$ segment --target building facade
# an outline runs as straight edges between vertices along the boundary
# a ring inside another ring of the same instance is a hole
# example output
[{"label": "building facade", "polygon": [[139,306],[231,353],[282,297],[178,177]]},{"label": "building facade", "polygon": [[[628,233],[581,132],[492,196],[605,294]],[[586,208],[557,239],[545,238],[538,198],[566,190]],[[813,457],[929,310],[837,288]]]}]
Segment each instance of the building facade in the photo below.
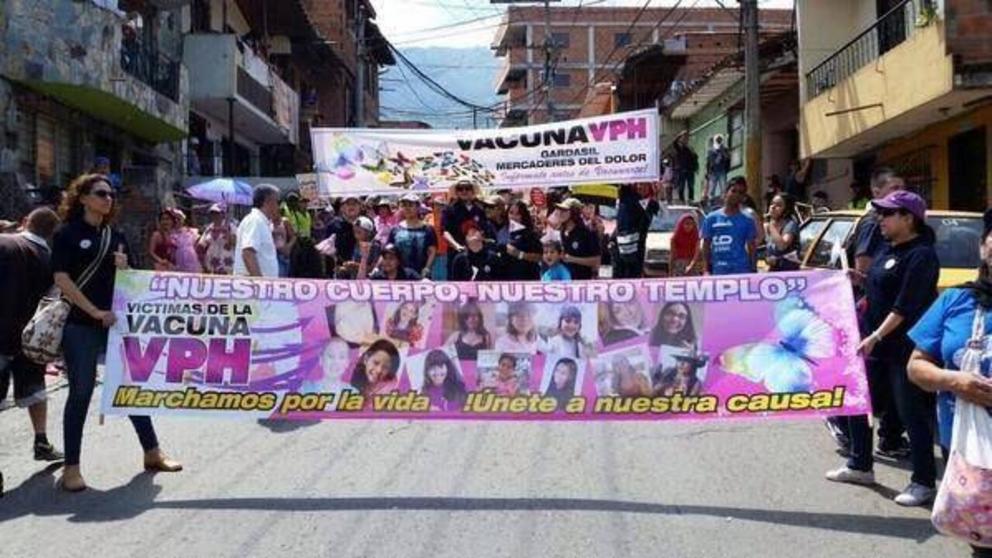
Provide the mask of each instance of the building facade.
[{"label": "building facade", "polygon": [[856,180],[866,181],[873,166],[891,165],[936,208],[980,211],[986,209],[992,172],[989,165],[992,125],[992,26],[992,6],[987,2],[968,0],[906,0],[822,2],[803,0],[797,1],[801,118],[801,149],[803,156],[849,160]]},{"label": "building facade", "polygon": [[[611,105],[606,112],[653,105],[671,91],[675,93],[723,58],[739,50],[739,22],[735,11],[713,8],[647,8],[639,18],[640,8],[586,7],[554,7],[550,8],[549,45],[553,71],[550,81],[551,115],[547,107],[547,96],[542,86],[545,61],[545,12],[543,8],[510,6],[492,44],[496,56],[506,60],[496,82],[497,93],[506,96],[501,125],[524,125],[566,119],[578,116],[589,102],[595,103],[597,83],[611,83],[618,88],[604,96]],[[782,33],[791,27],[791,10],[761,10],[762,34]]]},{"label": "building facade", "polygon": [[188,74],[181,63],[182,43],[181,25],[182,9],[161,9],[144,2],[122,3],[129,11],[120,10],[113,2],[7,0],[0,21],[0,131],[5,139],[0,157],[0,211],[3,217],[20,217],[33,203],[56,202],[60,192],[74,176],[91,169],[98,157],[108,157],[115,185],[120,191],[120,203],[128,207],[121,224],[133,242],[144,241],[144,226],[162,204],[171,202],[171,183],[183,171],[179,140],[188,134]]}]

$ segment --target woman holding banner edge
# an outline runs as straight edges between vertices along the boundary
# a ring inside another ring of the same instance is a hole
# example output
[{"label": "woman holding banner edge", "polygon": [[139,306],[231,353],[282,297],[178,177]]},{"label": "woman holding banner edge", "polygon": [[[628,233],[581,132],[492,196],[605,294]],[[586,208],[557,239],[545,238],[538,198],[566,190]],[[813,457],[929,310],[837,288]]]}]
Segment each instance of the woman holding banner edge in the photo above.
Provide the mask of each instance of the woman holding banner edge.
[{"label": "woman holding banner edge", "polygon": [[[885,367],[882,373],[889,378],[898,413],[909,434],[912,468],[911,481],[904,491],[895,497],[895,503],[905,506],[917,506],[927,504],[935,495],[936,468],[931,427],[934,417],[934,398],[909,381],[907,366],[914,346],[907,333],[920,319],[937,296],[939,264],[933,245],[934,233],[926,224],[926,203],[918,195],[905,191],[898,191],[871,203],[879,215],[879,229],[890,245],[874,260],[865,277],[853,273],[852,280],[864,280],[868,304],[865,319],[866,327],[873,332],[862,340],[858,350],[864,355],[877,357],[868,361],[868,365]],[[825,477],[831,481],[867,485],[874,484],[872,450],[873,434],[866,415],[848,418],[848,435],[851,442],[851,456],[846,466],[828,472]]]},{"label": "woman holding banner edge", "polygon": [[[104,175],[81,175],[68,188],[58,212],[66,224],[57,232],[53,242],[52,263],[55,284],[72,305],[63,333],[62,346],[66,364],[69,393],[64,411],[65,467],[57,486],[68,492],[78,492],[88,488],[80,472],[80,458],[84,424],[96,382],[96,369],[100,355],[106,352],[107,331],[117,320],[111,308],[116,269],[128,269],[127,244],[125,237],[111,226],[119,207],[115,202],[115,193]],[[132,415],[130,419],[144,451],[144,466],[147,471],[176,472],[182,470],[182,465],[166,457],[160,449],[151,418]]]}]

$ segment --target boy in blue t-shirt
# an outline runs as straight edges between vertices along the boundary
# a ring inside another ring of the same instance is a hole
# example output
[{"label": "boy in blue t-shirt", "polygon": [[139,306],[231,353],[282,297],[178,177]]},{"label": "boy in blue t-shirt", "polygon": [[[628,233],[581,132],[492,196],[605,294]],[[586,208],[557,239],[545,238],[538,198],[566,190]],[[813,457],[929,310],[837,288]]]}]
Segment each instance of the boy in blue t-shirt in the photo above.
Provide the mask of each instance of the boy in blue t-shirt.
[{"label": "boy in blue t-shirt", "polygon": [[543,261],[545,268],[541,276],[542,282],[564,281],[566,282],[571,281],[571,274],[569,270],[561,260],[563,252],[563,248],[561,242],[556,240],[546,240],[543,244]]},{"label": "boy in blue t-shirt", "polygon": [[741,203],[747,189],[746,181],[741,177],[735,177],[728,186],[725,196],[723,208],[712,212],[704,218],[702,227],[703,246],[701,255],[706,273],[714,275],[743,274],[752,272],[756,246],[757,226],[754,220],[741,210]]}]

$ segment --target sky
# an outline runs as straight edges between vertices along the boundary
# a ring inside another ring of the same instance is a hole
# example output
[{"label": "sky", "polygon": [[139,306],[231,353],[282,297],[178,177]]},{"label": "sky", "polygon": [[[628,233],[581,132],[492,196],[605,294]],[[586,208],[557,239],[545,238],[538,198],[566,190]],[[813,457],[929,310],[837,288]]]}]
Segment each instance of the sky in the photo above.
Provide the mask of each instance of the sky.
[{"label": "sky", "polygon": [[[398,47],[438,46],[461,47],[486,47],[490,45],[505,6],[493,5],[487,0],[371,0],[377,12],[377,22],[386,38]],[[583,5],[608,6],[642,6],[645,0],[582,0]],[[792,8],[795,0],[758,0],[761,8]],[[718,7],[718,0],[682,0],[685,7]],[[662,7],[674,5],[675,0],[652,0],[649,7]],[[580,0],[563,0],[552,5],[575,6],[579,4]],[[730,9],[737,10],[737,0],[722,0],[723,4]]]}]

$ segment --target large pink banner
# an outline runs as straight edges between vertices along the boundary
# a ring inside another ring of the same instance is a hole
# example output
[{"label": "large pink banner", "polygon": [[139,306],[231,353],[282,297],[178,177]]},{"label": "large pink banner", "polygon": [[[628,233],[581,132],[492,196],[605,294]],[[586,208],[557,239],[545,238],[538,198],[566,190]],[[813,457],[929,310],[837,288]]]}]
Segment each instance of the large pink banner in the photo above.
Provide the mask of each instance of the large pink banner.
[{"label": "large pink banner", "polygon": [[850,282],[843,273],[830,271],[633,281],[621,280],[562,283],[408,283],[242,278],[124,270],[117,275],[114,305],[118,318],[109,340],[102,410],[109,414],[156,414],[288,419],[385,418],[521,420],[631,420],[730,419],[742,417],[813,417],[870,412]]}]

